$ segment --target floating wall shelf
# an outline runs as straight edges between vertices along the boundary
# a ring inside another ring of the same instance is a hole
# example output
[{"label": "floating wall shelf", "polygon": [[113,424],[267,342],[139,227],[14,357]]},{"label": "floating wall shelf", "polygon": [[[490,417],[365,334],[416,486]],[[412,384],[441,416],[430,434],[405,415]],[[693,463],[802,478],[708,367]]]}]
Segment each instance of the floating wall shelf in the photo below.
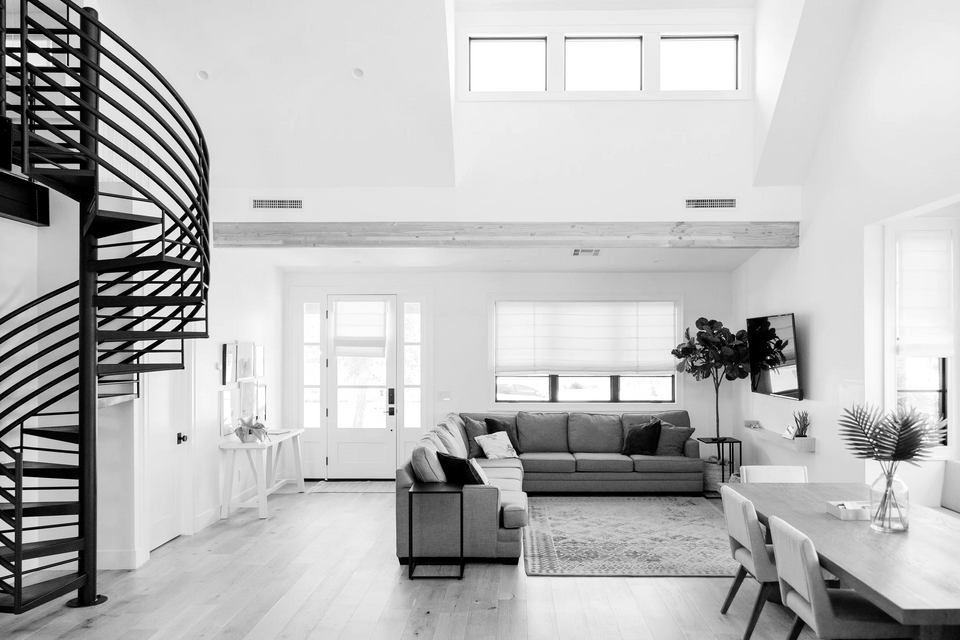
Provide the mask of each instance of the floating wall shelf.
[{"label": "floating wall shelf", "polygon": [[791,440],[782,437],[779,433],[763,428],[758,429],[746,428],[742,430],[747,432],[757,439],[771,442],[788,449],[800,452],[805,452],[812,453],[816,451],[816,439],[813,437],[804,437]]}]

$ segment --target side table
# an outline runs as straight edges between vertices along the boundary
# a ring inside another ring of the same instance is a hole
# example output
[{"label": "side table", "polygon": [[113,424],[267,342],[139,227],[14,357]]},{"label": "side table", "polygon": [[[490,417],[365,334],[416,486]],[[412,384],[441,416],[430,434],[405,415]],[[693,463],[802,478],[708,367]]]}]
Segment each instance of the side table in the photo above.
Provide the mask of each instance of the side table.
[{"label": "side table", "polygon": [[[736,438],[730,437],[712,438],[714,437],[707,437],[705,438],[697,438],[698,441],[705,444],[715,444],[717,448],[717,456],[719,460],[724,461],[723,450],[724,445],[727,445],[727,452],[731,463],[731,467],[734,471],[737,469],[736,462],[736,457],[734,449],[735,444],[739,449],[740,457],[742,462],[742,441]],[[721,482],[725,482],[726,478],[725,474],[726,466],[721,463]]]},{"label": "side table", "polygon": [[428,576],[432,578],[449,578],[456,577],[462,580],[465,572],[463,518],[463,485],[451,483],[426,483],[416,482],[409,488],[408,497],[408,574],[410,580],[415,579],[414,573],[416,565],[416,557],[414,553],[414,495],[422,496],[452,494],[458,495],[460,516],[459,529],[459,557],[456,562],[433,559],[428,564],[459,564],[460,568],[459,576]]},{"label": "side table", "polygon": [[276,475],[284,442],[291,441],[293,449],[293,458],[296,475],[295,479],[300,493],[306,492],[302,468],[301,438],[304,428],[268,432],[269,439],[263,442],[245,443],[232,440],[220,445],[220,449],[227,452],[228,458],[223,481],[220,518],[225,519],[229,517],[233,492],[234,471],[238,452],[243,451],[246,455],[255,479],[257,488],[257,496],[249,501],[233,505],[239,507],[258,507],[260,520],[268,517],[267,496],[283,486],[289,480],[285,479],[277,480]]}]

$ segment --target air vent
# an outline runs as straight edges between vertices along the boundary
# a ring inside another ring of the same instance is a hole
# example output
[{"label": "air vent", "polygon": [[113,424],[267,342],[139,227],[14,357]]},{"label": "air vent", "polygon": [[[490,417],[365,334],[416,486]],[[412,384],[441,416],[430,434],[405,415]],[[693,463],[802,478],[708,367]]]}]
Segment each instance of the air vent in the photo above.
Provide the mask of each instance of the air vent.
[{"label": "air vent", "polygon": [[689,209],[712,208],[710,209],[727,208],[736,208],[736,199],[730,198],[716,198],[714,199],[686,199],[685,203],[685,208]]},{"label": "air vent", "polygon": [[252,209],[303,209],[303,199],[252,199]]},{"label": "air vent", "polygon": [[579,256],[599,256],[601,249],[584,249],[578,248],[573,250],[572,254],[574,257]]}]

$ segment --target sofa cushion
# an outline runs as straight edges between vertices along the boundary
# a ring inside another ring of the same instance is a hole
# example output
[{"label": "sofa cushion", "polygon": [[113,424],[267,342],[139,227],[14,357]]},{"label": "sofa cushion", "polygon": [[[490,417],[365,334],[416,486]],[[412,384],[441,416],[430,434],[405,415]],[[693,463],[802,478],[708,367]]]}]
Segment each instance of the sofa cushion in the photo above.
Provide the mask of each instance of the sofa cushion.
[{"label": "sofa cushion", "polygon": [[438,452],[437,454],[439,463],[445,474],[448,482],[465,485],[470,484],[488,484],[480,476],[475,469],[466,458],[459,457],[444,453]]},{"label": "sofa cushion", "polygon": [[472,458],[479,458],[484,456],[483,450],[474,438],[480,436],[487,435],[488,433],[486,425],[483,421],[479,421],[473,418],[467,416],[463,418],[467,437],[468,449],[467,457]]},{"label": "sofa cushion", "polygon": [[568,421],[568,444],[570,452],[607,453],[620,453],[623,445],[624,433],[619,415],[580,413],[570,413]]},{"label": "sofa cushion", "polygon": [[501,432],[506,433],[515,451],[519,454],[522,452],[518,439],[517,427],[515,423],[492,417],[488,417],[483,419],[489,433],[494,433]]},{"label": "sofa cushion", "polygon": [[684,445],[693,433],[694,429],[690,427],[680,427],[663,421],[661,425],[660,436],[658,441],[655,455],[660,456],[684,456]]},{"label": "sofa cushion", "polygon": [[516,458],[492,459],[482,457],[480,458],[476,458],[477,463],[489,473],[489,469],[502,468],[510,468],[520,470],[522,471],[523,466],[520,460]]},{"label": "sofa cushion", "polygon": [[523,527],[528,524],[528,506],[526,493],[519,491],[507,491],[501,490],[500,498],[501,502],[502,524],[503,528],[510,529],[515,529]]},{"label": "sofa cushion", "polygon": [[462,439],[457,427],[450,425],[444,421],[438,424],[433,430],[444,445],[449,454],[456,457],[466,459],[468,456],[468,451]]},{"label": "sofa cushion", "polygon": [[538,452],[534,453],[527,453],[521,454],[520,459],[523,465],[523,469],[524,473],[531,472],[557,472],[572,473],[576,471],[576,460],[573,455],[567,452]]},{"label": "sofa cushion", "polygon": [[490,478],[490,484],[499,488],[501,492],[506,491],[522,491],[522,481],[511,478]]},{"label": "sofa cushion", "polygon": [[492,459],[517,458],[518,454],[512,445],[506,432],[496,432],[483,436],[477,436],[476,441],[483,450],[485,457]]},{"label": "sofa cushion", "polygon": [[545,452],[569,452],[567,435],[568,414],[555,412],[548,413],[520,411],[517,416],[517,424],[522,451],[534,453]]},{"label": "sofa cushion", "polygon": [[637,455],[655,455],[662,427],[662,423],[659,418],[655,418],[647,423],[627,426],[626,435],[623,448],[621,452],[624,456]]},{"label": "sofa cushion", "polygon": [[572,454],[576,461],[576,470],[579,472],[621,472],[628,473],[634,471],[634,463],[632,459],[618,453],[590,453],[576,452]]},{"label": "sofa cushion", "polygon": [[433,440],[425,435],[418,442],[412,451],[411,456],[411,461],[415,475],[420,482],[446,482],[447,478],[439,462],[437,454],[439,450]]},{"label": "sofa cushion", "polygon": [[680,473],[703,472],[703,460],[700,458],[691,458],[683,456],[655,456],[633,455],[629,457],[634,461],[634,470],[637,472],[673,472]]},{"label": "sofa cushion", "polygon": [[630,424],[640,424],[648,422],[654,418],[658,418],[663,422],[682,427],[691,427],[688,411],[684,410],[676,410],[652,413],[624,413],[621,418],[625,431]]}]

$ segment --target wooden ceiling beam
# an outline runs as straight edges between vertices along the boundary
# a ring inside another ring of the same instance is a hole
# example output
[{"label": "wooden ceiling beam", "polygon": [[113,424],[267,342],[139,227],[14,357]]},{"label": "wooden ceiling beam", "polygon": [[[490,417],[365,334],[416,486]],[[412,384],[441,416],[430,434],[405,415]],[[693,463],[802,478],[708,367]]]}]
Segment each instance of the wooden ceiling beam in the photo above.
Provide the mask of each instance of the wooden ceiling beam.
[{"label": "wooden ceiling beam", "polygon": [[423,222],[213,222],[213,242],[215,247],[353,247],[360,248],[383,247],[435,247],[504,248],[511,247],[544,248],[727,248],[735,249],[794,248],[799,247],[799,222],[781,222],[717,221],[713,222],[599,222],[595,223]]}]

